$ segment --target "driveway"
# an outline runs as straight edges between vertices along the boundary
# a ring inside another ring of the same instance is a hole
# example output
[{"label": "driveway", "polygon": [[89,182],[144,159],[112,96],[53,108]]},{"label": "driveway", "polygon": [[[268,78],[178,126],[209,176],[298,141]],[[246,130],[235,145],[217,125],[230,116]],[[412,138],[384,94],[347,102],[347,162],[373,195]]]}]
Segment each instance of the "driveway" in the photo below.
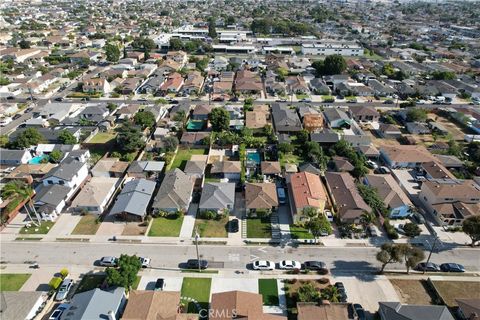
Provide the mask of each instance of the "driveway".
[{"label": "driveway", "polygon": [[187,213],[184,217],[179,237],[182,238],[191,238],[195,223],[196,214],[198,209],[198,204],[196,203],[190,203]]},{"label": "driveway", "polygon": [[278,224],[280,231],[282,239],[290,239],[290,224],[292,223],[291,218],[290,206],[286,205],[283,205],[278,207],[277,213],[278,217]]},{"label": "driveway", "polygon": [[73,215],[70,213],[62,213],[57,219],[52,229],[48,232],[48,236],[57,238],[58,237],[67,237],[71,234],[78,223],[81,219],[81,215]]},{"label": "driveway", "polygon": [[101,223],[99,228],[97,231],[96,235],[99,236],[119,236],[123,234],[124,229],[126,225],[124,222],[115,222],[114,218],[109,216],[108,215],[102,223]]},{"label": "driveway", "polygon": [[242,218],[245,213],[245,197],[243,193],[244,192],[236,192],[235,195],[234,209],[232,213],[238,218]]},{"label": "driveway", "polygon": [[258,279],[254,278],[255,279],[241,278],[212,278],[211,293],[216,293],[236,290],[250,292],[254,293],[258,293]]},{"label": "driveway", "polygon": [[142,276],[139,285],[137,289],[140,290],[154,290],[156,281],[159,277],[163,278],[164,280],[164,290],[167,291],[181,291],[182,284],[183,282],[183,278],[181,277],[166,277],[158,276],[160,277],[150,275],[145,275],[147,276]]}]

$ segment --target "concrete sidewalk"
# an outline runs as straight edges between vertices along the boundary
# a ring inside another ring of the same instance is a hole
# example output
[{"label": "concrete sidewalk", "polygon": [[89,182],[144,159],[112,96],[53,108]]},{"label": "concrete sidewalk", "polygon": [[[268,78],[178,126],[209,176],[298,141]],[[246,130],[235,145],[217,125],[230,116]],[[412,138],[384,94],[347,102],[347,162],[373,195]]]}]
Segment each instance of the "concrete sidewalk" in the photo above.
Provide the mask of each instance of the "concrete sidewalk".
[{"label": "concrete sidewalk", "polygon": [[182,225],[180,232],[179,238],[184,238],[182,239],[188,238],[192,238],[192,234],[194,229],[197,210],[198,210],[198,204],[192,203],[191,203],[188,209],[187,213],[184,217]]}]

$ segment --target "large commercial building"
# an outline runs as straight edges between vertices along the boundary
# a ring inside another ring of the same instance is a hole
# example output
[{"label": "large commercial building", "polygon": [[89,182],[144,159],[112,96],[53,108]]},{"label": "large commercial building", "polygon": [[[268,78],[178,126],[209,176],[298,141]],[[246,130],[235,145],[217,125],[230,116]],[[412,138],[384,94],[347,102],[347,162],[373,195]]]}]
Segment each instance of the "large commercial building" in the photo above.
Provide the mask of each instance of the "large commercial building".
[{"label": "large commercial building", "polygon": [[363,48],[359,45],[353,42],[322,41],[314,43],[304,43],[301,50],[304,55],[328,55],[339,54],[343,56],[363,56],[364,54]]}]

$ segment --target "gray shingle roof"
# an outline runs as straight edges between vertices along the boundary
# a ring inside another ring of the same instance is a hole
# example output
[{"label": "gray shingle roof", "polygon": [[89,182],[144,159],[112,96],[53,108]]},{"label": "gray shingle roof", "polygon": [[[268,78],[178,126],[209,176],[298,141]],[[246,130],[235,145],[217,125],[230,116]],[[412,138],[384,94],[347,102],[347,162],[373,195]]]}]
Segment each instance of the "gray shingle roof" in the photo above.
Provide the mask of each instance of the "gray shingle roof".
[{"label": "gray shingle roof", "polygon": [[49,204],[55,207],[59,205],[61,201],[66,199],[67,196],[71,189],[69,187],[55,184],[51,185],[46,185],[48,186],[43,185],[37,190],[35,198],[35,202],[42,202],[46,204]]},{"label": "gray shingle roof", "polygon": [[29,314],[35,306],[38,300],[42,295],[47,296],[45,292],[38,291],[26,292],[22,292],[4,291],[1,292],[2,296],[1,303],[1,315],[2,319],[17,320],[22,320],[27,319]]},{"label": "gray shingle roof", "polygon": [[193,184],[189,176],[177,168],[173,171],[167,172],[155,198],[153,208],[166,209],[174,208],[181,209],[187,208],[190,202],[193,186]]},{"label": "gray shingle roof", "polygon": [[208,183],[204,185],[199,207],[201,209],[223,209],[227,207],[227,205],[233,205],[235,198],[235,183]]},{"label": "gray shingle roof", "polygon": [[12,150],[8,149],[0,148],[0,157],[2,161],[2,162],[9,161],[20,161],[23,156],[24,156],[26,152],[29,152],[26,150]]},{"label": "gray shingle roof", "polygon": [[300,131],[302,128],[301,122],[296,112],[295,111],[277,103],[272,103],[272,114],[275,126],[276,131],[280,132],[282,131],[286,132],[293,131]]},{"label": "gray shingle roof", "polygon": [[382,319],[395,320],[420,320],[418,319],[427,320],[454,320],[453,316],[451,315],[446,306],[420,305],[403,305],[398,302],[379,302],[380,310],[380,314],[382,314]]},{"label": "gray shingle roof", "polygon": [[150,201],[152,195],[156,186],[156,182],[151,181],[144,179],[136,179],[130,181],[126,183],[122,191],[118,196],[114,205],[109,214],[116,214],[125,212],[134,215],[141,216],[141,217],[145,216],[147,207]]},{"label": "gray shingle roof", "polygon": [[110,291],[105,291],[97,288],[92,290],[76,294],[75,294],[70,303],[70,307],[66,310],[64,312],[61,317],[62,320],[99,319],[108,319],[108,312],[113,311],[115,315],[123,305],[125,288],[121,287],[118,287]]},{"label": "gray shingle roof", "polygon": [[51,177],[55,177],[59,179],[70,181],[78,172],[85,164],[85,163],[77,161],[73,161],[69,162],[64,162],[60,163],[60,165],[51,170],[43,179],[47,179]]}]

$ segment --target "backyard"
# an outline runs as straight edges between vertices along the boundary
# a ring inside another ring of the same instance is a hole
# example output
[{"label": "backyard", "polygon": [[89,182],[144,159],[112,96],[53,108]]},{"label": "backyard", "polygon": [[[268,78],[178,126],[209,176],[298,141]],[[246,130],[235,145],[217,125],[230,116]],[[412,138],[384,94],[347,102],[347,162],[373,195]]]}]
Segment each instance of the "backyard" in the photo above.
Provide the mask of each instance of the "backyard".
[{"label": "backyard", "polygon": [[248,218],[247,221],[247,238],[271,238],[271,224],[269,216],[264,218]]},{"label": "backyard", "polygon": [[114,132],[98,132],[96,135],[91,138],[88,142],[91,143],[107,143],[116,138],[116,133]]},{"label": "backyard", "polygon": [[192,155],[203,155],[207,154],[208,150],[206,149],[179,149],[176,154],[174,159],[171,165],[170,166],[169,170],[174,170],[172,169],[178,168],[182,170],[184,169],[187,161],[190,160]]},{"label": "backyard", "polygon": [[290,230],[291,238],[294,239],[314,239],[313,235],[309,232],[309,230],[301,226],[291,225],[290,226]]},{"label": "backyard", "polygon": [[278,289],[277,280],[275,279],[258,279],[259,292],[263,297],[263,304],[267,306],[279,306]]},{"label": "backyard", "polygon": [[30,278],[31,274],[0,274],[0,291],[19,291],[26,281]]},{"label": "backyard", "polygon": [[167,217],[162,217],[154,218],[149,231],[148,236],[155,237],[177,237],[179,236],[184,217],[183,214],[176,216],[172,215]]},{"label": "backyard", "polygon": [[183,302],[188,302],[187,309],[187,313],[197,313],[201,310],[198,309],[208,309],[210,294],[211,282],[211,278],[194,278],[184,277],[181,290],[181,297],[189,299]]},{"label": "backyard", "polygon": [[53,226],[55,222],[49,221],[42,221],[39,226],[35,226],[34,224],[30,224],[30,227],[25,226],[20,230],[20,234],[47,234]]},{"label": "backyard", "polygon": [[72,233],[72,235],[92,235],[96,234],[97,231],[100,225],[100,224],[97,220],[97,216],[92,214],[88,214],[83,216],[82,217],[74,229]]},{"label": "backyard", "polygon": [[285,164],[292,164],[299,165],[301,159],[300,158],[300,157],[292,153],[287,153],[279,152],[279,161],[281,165],[282,168],[285,167]]},{"label": "backyard", "polygon": [[200,237],[207,238],[222,238],[227,237],[228,220],[228,216],[225,216],[218,220],[214,220],[202,219],[197,218],[195,222],[195,227],[191,237],[195,236],[195,229],[198,228],[199,233]]}]

